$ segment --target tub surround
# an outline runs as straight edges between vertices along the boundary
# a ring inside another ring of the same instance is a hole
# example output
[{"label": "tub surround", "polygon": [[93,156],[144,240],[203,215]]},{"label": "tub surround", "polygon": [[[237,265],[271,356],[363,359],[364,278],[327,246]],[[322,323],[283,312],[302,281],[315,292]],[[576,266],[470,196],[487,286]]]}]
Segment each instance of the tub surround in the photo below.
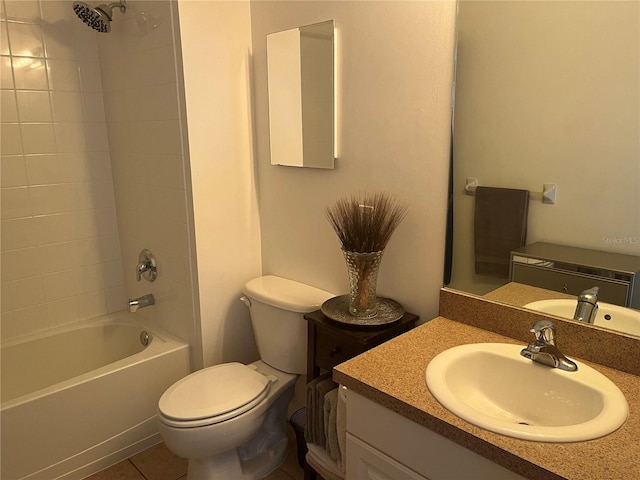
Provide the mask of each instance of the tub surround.
[{"label": "tub surround", "polygon": [[[481,429],[457,417],[442,406],[429,392],[424,377],[426,366],[440,352],[460,344],[491,342],[525,344],[530,341],[529,327],[540,315],[530,311],[493,302],[474,296],[444,289],[441,293],[440,316],[390,341],[336,367],[333,374],[335,381],[387,408],[527,478],[535,480],[560,479],[578,480],[640,478],[640,463],[637,458],[640,445],[640,367],[632,354],[640,348],[640,339],[562,321],[557,321],[559,346],[565,354],[593,367],[608,377],[621,389],[629,404],[630,416],[621,428],[609,435],[592,441],[572,443],[538,443],[507,437]],[[621,363],[616,370],[597,361],[603,357],[595,347],[616,358]],[[606,348],[615,341],[619,352]],[[458,318],[445,318],[445,312]]]}]

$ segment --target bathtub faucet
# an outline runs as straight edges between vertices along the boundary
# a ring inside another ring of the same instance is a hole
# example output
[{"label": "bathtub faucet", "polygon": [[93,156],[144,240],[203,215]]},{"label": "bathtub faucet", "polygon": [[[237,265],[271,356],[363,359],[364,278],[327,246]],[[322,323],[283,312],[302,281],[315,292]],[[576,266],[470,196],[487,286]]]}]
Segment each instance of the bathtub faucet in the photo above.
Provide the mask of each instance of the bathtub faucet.
[{"label": "bathtub faucet", "polygon": [[153,294],[148,294],[135,299],[129,299],[129,312],[134,313],[140,308],[144,308],[151,305],[155,305],[155,299]]}]

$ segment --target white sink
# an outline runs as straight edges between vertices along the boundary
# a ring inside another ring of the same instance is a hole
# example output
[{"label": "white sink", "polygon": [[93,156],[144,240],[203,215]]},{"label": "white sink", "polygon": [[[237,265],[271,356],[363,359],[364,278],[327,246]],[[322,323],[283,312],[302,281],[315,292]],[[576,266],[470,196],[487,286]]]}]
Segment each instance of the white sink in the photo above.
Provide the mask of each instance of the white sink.
[{"label": "white sink", "polygon": [[[599,307],[595,317],[594,325],[610,329],[629,334],[640,336],[640,311],[602,302],[598,302]],[[528,303],[523,307],[565,318],[572,319],[576,309],[577,301],[568,299],[555,299],[551,300],[545,300]]]},{"label": "white sink", "polygon": [[567,442],[584,441],[604,436],[618,429],[626,420],[628,413],[628,405],[624,396],[617,386],[606,377],[587,365],[579,363],[577,372],[569,372],[536,363],[521,356],[520,352],[524,346],[497,343],[464,344],[447,350],[434,357],[427,367],[425,376],[429,390],[442,405],[453,413],[476,426],[511,437],[541,442]]}]

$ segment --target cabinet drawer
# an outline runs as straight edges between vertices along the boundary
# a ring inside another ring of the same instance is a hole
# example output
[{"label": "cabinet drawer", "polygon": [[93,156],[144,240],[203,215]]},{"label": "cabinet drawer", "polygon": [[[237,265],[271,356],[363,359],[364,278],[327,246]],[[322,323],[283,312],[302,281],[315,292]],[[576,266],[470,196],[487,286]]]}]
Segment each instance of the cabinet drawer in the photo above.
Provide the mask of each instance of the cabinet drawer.
[{"label": "cabinet drawer", "polygon": [[315,362],[318,367],[326,370],[330,370],[335,366],[346,361],[355,356],[363,352],[364,348],[356,344],[347,341],[319,328],[316,334],[315,357]]},{"label": "cabinet drawer", "polygon": [[586,289],[596,286],[600,289],[598,295],[599,300],[618,305],[627,306],[629,298],[629,284],[625,282],[592,277],[588,275],[578,274],[529,265],[513,263],[512,276],[512,281],[541,288],[562,292],[577,296]]}]

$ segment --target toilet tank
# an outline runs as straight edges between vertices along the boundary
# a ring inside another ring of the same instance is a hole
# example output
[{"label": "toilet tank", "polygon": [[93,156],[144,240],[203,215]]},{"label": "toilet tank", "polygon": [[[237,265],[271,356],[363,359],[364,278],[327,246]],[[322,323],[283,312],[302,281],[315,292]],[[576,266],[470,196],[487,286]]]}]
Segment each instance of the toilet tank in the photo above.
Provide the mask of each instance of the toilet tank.
[{"label": "toilet tank", "polygon": [[258,350],[262,361],[281,371],[299,374],[306,373],[307,351],[307,323],[303,315],[318,309],[326,300],[335,296],[334,294],[302,283],[276,276],[269,275],[252,279],[246,283],[243,292],[250,301],[250,313]]}]

